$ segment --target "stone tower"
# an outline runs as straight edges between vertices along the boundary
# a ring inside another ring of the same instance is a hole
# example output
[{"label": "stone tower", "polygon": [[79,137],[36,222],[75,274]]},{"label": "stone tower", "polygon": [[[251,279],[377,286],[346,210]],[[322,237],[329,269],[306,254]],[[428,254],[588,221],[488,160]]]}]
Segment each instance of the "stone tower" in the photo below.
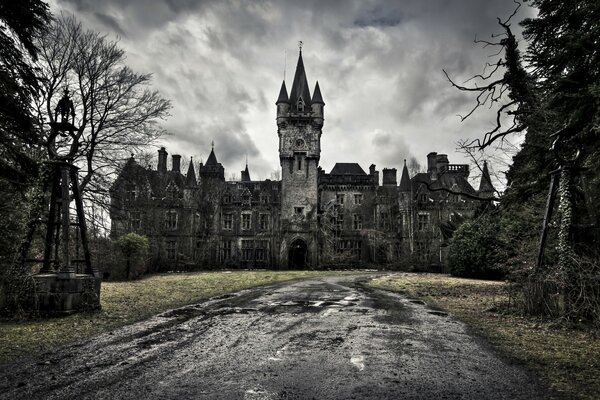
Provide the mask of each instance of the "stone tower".
[{"label": "stone tower", "polygon": [[279,256],[281,264],[293,268],[300,268],[318,263],[317,238],[318,170],[320,155],[320,140],[322,132],[324,104],[318,82],[311,97],[300,49],[296,70],[289,98],[284,80],[277,101],[277,120],[282,183],[281,206],[282,243]]}]

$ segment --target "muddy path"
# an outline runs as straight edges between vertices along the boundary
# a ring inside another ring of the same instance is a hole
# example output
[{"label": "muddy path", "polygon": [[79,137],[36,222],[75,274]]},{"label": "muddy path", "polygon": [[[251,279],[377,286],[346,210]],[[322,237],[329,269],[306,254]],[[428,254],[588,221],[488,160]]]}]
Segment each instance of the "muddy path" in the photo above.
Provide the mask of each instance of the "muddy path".
[{"label": "muddy path", "polygon": [[481,340],[471,335],[464,325],[445,313],[430,308],[421,301],[409,299],[397,294],[366,288],[354,277],[327,277],[269,286],[219,297],[206,302],[169,311],[147,320],[44,355],[40,359],[2,366],[0,373],[0,399],[128,399],[132,398],[155,399],[545,399],[554,398],[527,373],[494,352]]}]

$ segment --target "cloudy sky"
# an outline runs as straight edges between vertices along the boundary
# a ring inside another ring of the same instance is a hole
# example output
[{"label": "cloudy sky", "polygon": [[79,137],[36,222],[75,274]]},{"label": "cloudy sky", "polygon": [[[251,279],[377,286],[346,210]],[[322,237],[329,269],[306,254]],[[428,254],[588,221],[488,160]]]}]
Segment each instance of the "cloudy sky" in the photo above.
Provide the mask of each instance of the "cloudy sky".
[{"label": "cloudy sky", "polygon": [[[318,79],[326,106],[322,142],[321,166],[328,172],[336,162],[358,162],[366,170],[372,162],[380,169],[387,167],[401,168],[403,160],[414,156],[425,165],[427,152],[449,153],[450,162],[463,162],[466,157],[455,152],[457,140],[476,137],[492,125],[492,116],[485,110],[462,124],[456,115],[468,113],[474,98],[452,88],[445,79],[442,68],[460,82],[481,71],[484,61],[496,62],[499,56],[489,57],[494,51],[473,43],[474,37],[485,38],[500,31],[495,18],[509,16],[515,6],[511,0],[337,0],[271,1],[185,0],[51,0],[53,13],[73,13],[85,26],[120,38],[120,43],[127,53],[127,62],[136,72],[153,72],[153,86],[173,103],[172,116],[163,124],[170,135],[159,142],[171,153],[206,160],[214,139],[216,155],[226,168],[226,178],[243,169],[247,154],[253,179],[269,178],[279,167],[275,118],[275,103],[284,73],[289,91],[298,56],[298,40],[304,41],[303,56],[311,91]],[[516,21],[532,10],[523,9]]]}]

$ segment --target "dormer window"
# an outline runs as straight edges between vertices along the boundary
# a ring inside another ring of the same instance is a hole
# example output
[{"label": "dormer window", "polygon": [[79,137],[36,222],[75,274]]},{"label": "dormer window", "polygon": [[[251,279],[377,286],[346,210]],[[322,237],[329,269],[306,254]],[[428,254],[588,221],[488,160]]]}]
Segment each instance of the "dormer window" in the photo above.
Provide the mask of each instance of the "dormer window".
[{"label": "dormer window", "polygon": [[166,190],[166,195],[167,199],[177,199],[178,197],[178,190],[176,186],[175,186],[172,181],[167,187]]},{"label": "dormer window", "polygon": [[301,96],[297,102],[297,108],[299,112],[304,112],[305,110],[305,103]]}]

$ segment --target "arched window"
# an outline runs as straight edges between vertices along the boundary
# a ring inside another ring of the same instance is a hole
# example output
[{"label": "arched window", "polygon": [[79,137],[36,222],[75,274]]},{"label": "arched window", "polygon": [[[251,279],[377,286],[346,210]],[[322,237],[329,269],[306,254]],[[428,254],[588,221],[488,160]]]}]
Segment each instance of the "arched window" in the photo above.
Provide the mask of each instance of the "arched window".
[{"label": "arched window", "polygon": [[297,102],[297,108],[299,112],[304,112],[305,108],[305,103],[301,96]]}]

